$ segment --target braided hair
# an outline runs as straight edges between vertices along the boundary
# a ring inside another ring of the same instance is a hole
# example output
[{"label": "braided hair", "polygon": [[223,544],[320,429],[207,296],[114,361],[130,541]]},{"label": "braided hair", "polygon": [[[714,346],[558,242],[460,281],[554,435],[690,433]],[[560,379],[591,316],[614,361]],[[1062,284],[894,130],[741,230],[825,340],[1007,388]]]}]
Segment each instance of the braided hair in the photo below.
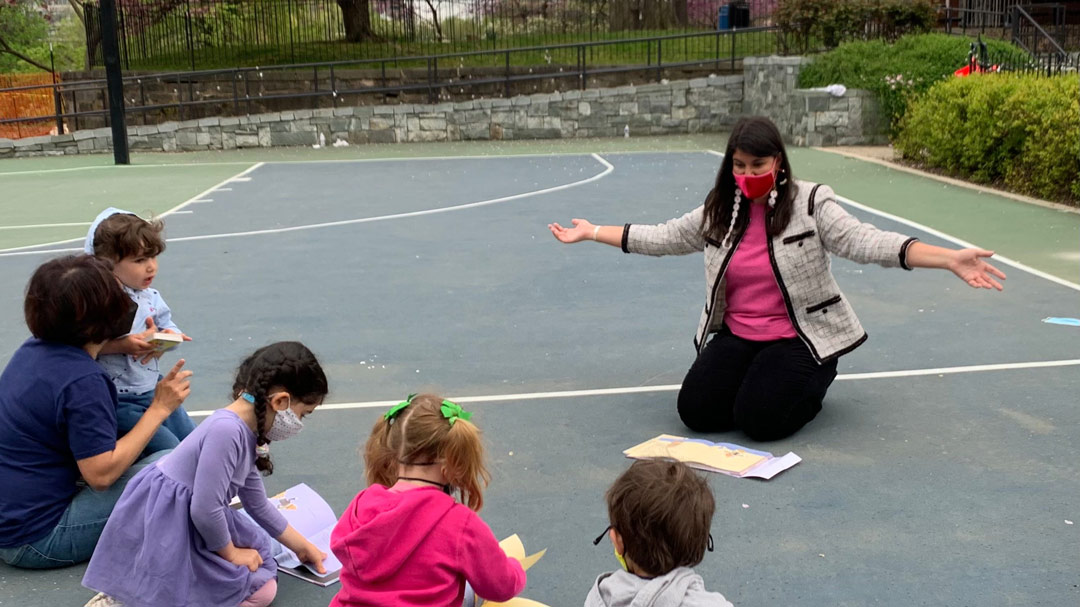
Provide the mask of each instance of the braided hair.
[{"label": "braided hair", "polygon": [[[237,372],[232,391],[234,399],[246,392],[253,397],[256,417],[256,444],[261,447],[270,443],[266,435],[265,421],[267,416],[269,391],[276,387],[283,389],[294,398],[306,403],[317,402],[328,393],[328,383],[323,370],[314,354],[300,342],[278,342],[258,349],[242,362]],[[268,452],[258,454],[255,467],[266,476],[273,473],[273,465]]]}]

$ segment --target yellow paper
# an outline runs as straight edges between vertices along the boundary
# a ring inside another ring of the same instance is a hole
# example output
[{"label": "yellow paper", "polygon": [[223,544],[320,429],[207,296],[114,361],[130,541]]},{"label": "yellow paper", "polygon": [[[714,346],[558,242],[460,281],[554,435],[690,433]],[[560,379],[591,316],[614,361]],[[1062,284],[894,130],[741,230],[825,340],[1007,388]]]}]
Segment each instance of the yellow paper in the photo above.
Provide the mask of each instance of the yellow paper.
[{"label": "yellow paper", "polygon": [[526,571],[530,568],[543,557],[546,553],[546,549],[519,560],[521,561],[523,567]]},{"label": "yellow paper", "polygon": [[515,534],[503,540],[499,544],[506,555],[519,560],[523,560],[525,557],[525,549],[521,540],[517,534]]},{"label": "yellow paper", "polygon": [[499,543],[505,554],[510,557],[518,560],[526,571],[542,558],[546,553],[546,549],[526,557],[524,545],[518,535],[514,534]]},{"label": "yellow paper", "polygon": [[481,605],[484,607],[548,607],[547,605],[530,599],[519,597],[515,597],[505,602],[494,602],[486,601]]}]

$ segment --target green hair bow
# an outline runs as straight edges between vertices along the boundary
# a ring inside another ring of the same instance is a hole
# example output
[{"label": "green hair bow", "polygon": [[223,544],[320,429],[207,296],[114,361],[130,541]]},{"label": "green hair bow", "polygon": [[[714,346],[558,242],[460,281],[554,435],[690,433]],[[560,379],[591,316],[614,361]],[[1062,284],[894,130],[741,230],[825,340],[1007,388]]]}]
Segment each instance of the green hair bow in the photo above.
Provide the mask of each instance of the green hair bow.
[{"label": "green hair bow", "polygon": [[449,420],[451,428],[458,419],[470,420],[472,413],[463,410],[460,405],[447,400],[442,400],[441,411],[444,417]]},{"label": "green hair bow", "polygon": [[384,419],[388,421],[393,421],[404,409],[410,405],[413,399],[418,394],[414,393],[408,396],[407,399],[395,405],[384,414]]}]

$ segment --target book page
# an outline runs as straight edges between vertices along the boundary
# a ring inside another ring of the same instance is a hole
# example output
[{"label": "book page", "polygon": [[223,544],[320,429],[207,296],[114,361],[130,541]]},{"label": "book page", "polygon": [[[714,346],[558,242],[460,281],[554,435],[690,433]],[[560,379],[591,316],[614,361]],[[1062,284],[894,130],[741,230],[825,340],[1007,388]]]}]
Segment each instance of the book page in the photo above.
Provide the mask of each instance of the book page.
[{"label": "book page", "polygon": [[310,538],[328,527],[332,528],[337,523],[337,518],[332,508],[313,490],[305,484],[301,483],[267,499],[286,520],[291,525],[305,537]]}]

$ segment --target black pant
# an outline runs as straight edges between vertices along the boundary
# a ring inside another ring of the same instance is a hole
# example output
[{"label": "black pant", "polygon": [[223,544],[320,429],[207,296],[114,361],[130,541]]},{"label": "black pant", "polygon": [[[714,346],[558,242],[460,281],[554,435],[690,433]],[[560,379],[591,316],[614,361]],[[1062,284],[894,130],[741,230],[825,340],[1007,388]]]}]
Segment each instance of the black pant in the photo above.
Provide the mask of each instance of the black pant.
[{"label": "black pant", "polygon": [[725,326],[703,349],[688,372],[678,396],[678,412],[685,425],[696,432],[721,432],[740,428],[752,439],[762,441],[784,438],[794,433],[814,418],[821,409],[826,391],[836,377],[837,361],[834,359],[819,365],[804,343],[799,338],[762,342],[749,341],[735,336]]}]

